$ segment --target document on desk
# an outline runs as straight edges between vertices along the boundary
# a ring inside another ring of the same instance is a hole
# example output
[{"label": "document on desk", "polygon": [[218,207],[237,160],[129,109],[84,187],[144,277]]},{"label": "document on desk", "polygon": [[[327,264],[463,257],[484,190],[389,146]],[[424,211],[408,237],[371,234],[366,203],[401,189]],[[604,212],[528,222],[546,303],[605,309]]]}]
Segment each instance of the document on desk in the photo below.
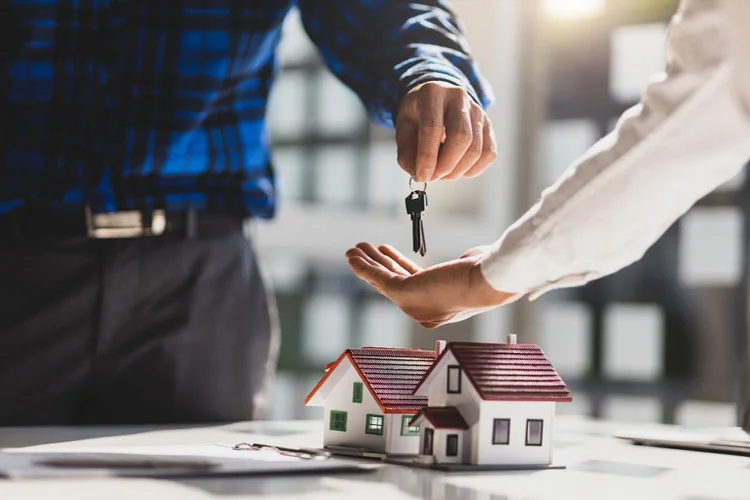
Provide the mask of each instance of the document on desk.
[{"label": "document on desk", "polygon": [[712,429],[689,429],[678,427],[663,426],[663,427],[648,430],[638,429],[630,431],[626,430],[616,433],[615,437],[627,440],[639,445],[689,449],[750,456],[750,436],[739,427]]},{"label": "document on desk", "polygon": [[98,448],[92,449],[66,449],[57,447],[53,449],[13,449],[0,452],[0,477],[12,479],[73,477],[195,477],[229,475],[255,475],[292,474],[316,472],[364,472],[375,469],[376,465],[349,460],[325,457],[312,458],[301,458],[280,453],[273,449],[234,449],[231,444],[206,444]]}]

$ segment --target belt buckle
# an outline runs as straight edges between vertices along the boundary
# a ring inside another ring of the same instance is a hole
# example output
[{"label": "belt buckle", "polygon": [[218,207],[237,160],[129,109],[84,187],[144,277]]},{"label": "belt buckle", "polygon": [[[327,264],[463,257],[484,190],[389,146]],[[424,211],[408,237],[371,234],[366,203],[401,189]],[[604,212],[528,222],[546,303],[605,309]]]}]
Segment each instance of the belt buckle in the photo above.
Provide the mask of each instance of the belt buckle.
[{"label": "belt buckle", "polygon": [[86,209],[86,217],[87,233],[89,238],[100,239],[131,238],[162,235],[166,227],[166,215],[163,209],[150,212],[150,221],[144,212],[136,211],[127,211],[93,214],[88,206]]}]

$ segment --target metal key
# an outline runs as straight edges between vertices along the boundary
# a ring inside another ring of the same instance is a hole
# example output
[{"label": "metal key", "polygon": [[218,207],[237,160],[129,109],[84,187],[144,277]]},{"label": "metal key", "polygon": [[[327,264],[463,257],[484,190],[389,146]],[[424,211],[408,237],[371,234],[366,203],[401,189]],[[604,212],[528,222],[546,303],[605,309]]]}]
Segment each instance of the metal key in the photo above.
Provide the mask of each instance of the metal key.
[{"label": "metal key", "polygon": [[427,207],[427,200],[426,191],[422,190],[414,190],[410,194],[405,200],[407,213],[411,216],[412,223],[413,243],[413,251],[423,256],[426,254],[426,245],[422,215]]}]

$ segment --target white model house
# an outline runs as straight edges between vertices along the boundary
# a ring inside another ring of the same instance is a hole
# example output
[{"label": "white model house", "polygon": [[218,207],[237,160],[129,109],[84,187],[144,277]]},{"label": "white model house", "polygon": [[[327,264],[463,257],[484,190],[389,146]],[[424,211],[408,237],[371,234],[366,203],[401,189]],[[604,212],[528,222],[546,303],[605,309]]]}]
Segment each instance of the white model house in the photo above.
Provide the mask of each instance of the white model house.
[{"label": "white model house", "polygon": [[538,345],[516,343],[515,335],[509,335],[507,344],[495,344],[458,342],[445,344],[433,365],[416,387],[415,394],[428,398],[428,403],[409,424],[420,428],[420,453],[435,463],[486,465],[550,465],[552,460],[552,439],[556,403],[573,401],[570,392]]},{"label": "white model house", "polygon": [[415,414],[427,404],[427,395],[414,395],[415,388],[436,359],[437,352],[414,349],[382,348],[367,347],[359,349],[348,349],[334,362],[325,367],[325,374],[305,400],[305,406],[324,406],[324,446],[330,448],[348,448],[395,455],[402,454],[418,455],[419,451],[419,429],[409,424]]}]

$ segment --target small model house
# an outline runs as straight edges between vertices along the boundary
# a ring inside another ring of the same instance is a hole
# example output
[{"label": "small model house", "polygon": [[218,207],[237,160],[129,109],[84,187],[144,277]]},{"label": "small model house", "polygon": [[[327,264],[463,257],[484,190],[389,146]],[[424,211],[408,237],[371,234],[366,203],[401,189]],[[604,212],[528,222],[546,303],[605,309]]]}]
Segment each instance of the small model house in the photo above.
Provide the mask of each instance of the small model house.
[{"label": "small model house", "polygon": [[423,460],[440,464],[502,465],[515,466],[545,466],[551,464],[553,428],[556,403],[573,401],[570,392],[540,348],[532,344],[517,344],[515,335],[509,335],[507,344],[463,343],[439,343],[437,359],[416,387],[415,396],[427,397],[428,403],[408,425],[420,427],[420,452]]},{"label": "small model house", "polygon": [[360,349],[348,349],[334,362],[325,367],[325,374],[305,400],[306,406],[324,406],[324,444],[326,448],[363,450],[391,455],[417,455],[419,451],[419,429],[409,424],[416,413],[428,404],[427,394],[414,395],[415,388],[433,364],[437,356],[437,352],[414,349],[382,348],[365,347]]}]

